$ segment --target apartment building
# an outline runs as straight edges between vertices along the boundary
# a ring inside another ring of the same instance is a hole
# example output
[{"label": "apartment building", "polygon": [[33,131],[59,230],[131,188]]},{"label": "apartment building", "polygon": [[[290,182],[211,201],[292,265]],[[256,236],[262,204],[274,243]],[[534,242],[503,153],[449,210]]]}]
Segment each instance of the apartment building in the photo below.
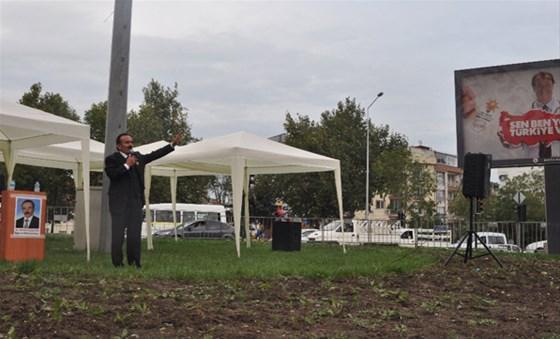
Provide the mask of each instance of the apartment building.
[{"label": "apartment building", "polygon": [[[421,145],[410,147],[412,157],[415,161],[426,164],[428,171],[432,173],[436,181],[436,190],[430,198],[436,203],[436,212],[442,219],[453,219],[454,216],[449,212],[450,205],[455,196],[460,193],[460,186],[462,179],[463,170],[456,165],[458,165],[457,156],[441,152],[436,151],[426,146]],[[370,218],[378,220],[393,220],[398,219],[398,212],[402,210],[401,205],[401,201],[399,197],[390,195],[383,197],[376,195],[372,200]]]},{"label": "apartment building", "polygon": [[436,162],[433,166],[436,176],[436,190],[435,195],[436,209],[436,213],[442,217],[449,219],[453,219],[453,215],[451,215],[449,211],[451,201],[452,202],[456,195],[460,193],[460,187],[462,179],[463,170],[458,167],[457,156],[435,151]]}]

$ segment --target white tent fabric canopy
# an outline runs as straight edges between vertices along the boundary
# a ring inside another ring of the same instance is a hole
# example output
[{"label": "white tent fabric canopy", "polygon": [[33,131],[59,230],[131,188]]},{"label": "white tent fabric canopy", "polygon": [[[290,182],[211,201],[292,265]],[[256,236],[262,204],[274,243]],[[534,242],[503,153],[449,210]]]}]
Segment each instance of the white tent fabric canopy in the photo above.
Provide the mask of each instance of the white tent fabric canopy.
[{"label": "white tent fabric canopy", "polygon": [[[343,214],[340,165],[339,160],[327,157],[306,151],[251,134],[244,132],[239,132],[233,134],[209,139],[176,148],[175,152],[153,162],[153,166],[171,167],[188,173],[205,173],[231,175],[232,179],[235,233],[237,255],[240,256],[240,235],[242,202],[243,192],[248,192],[248,180],[250,175],[257,174],[275,174],[330,171],[334,172],[340,219],[343,226]],[[248,204],[245,202],[245,224],[246,234],[249,234],[248,225]],[[344,240],[343,247],[345,252]]]},{"label": "white tent fabric canopy", "polygon": [[[81,141],[73,141],[64,143],[48,145],[39,147],[23,149],[18,151],[18,163],[26,165],[65,169],[76,171],[81,166],[82,156]],[[90,161],[90,171],[101,171],[103,168],[104,144],[95,140],[91,139],[89,155]],[[4,161],[1,153],[0,155],[0,161]]]},{"label": "white tent fabric canopy", "polygon": [[[12,180],[16,163],[20,163],[35,166],[74,169],[72,162],[75,160],[74,164],[80,164],[81,170],[81,180],[76,180],[77,186],[82,186],[84,191],[86,233],[88,238],[87,260],[90,261],[89,234],[89,189],[90,153],[90,126],[86,125],[36,109],[19,104],[1,101],[0,106],[0,151],[7,170],[8,182]],[[49,145],[74,141],[74,146],[77,152],[64,158],[54,156],[53,152],[42,156],[31,150],[47,147]],[[77,166],[75,171],[80,172]]]},{"label": "white tent fabric canopy", "polygon": [[[176,217],[176,195],[178,176],[185,176],[208,175],[213,175],[212,173],[188,170],[158,165],[156,161],[154,163],[147,165],[145,171],[145,196],[146,216],[147,238],[147,246],[148,250],[153,250],[153,241],[151,223],[151,211],[149,207],[150,204],[151,176],[164,176],[170,178],[170,187],[173,216],[173,223],[175,229],[177,222]],[[167,141],[157,141],[155,142],[136,147],[135,146],[135,151],[145,154],[152,152],[169,144]],[[175,230],[175,240],[177,240],[177,234],[176,229]]]}]

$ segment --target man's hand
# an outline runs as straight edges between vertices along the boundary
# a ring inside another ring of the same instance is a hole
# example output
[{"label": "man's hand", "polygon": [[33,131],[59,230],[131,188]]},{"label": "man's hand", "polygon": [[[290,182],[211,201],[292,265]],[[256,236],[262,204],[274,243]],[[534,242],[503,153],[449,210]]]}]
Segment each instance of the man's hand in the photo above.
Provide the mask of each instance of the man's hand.
[{"label": "man's hand", "polygon": [[183,137],[182,133],[178,133],[178,135],[177,133],[171,143],[173,147],[177,145],[181,142]]},{"label": "man's hand", "polygon": [[130,154],[126,160],[126,162],[127,166],[131,167],[136,165],[138,160],[136,156],[132,154]]}]

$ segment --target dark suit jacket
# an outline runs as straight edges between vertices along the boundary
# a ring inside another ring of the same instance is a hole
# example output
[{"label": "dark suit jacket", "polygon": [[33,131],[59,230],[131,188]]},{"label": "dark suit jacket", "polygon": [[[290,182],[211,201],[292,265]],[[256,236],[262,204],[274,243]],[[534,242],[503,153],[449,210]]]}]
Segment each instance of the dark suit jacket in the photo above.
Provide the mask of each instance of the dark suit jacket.
[{"label": "dark suit jacket", "polygon": [[[28,229],[29,228],[39,228],[39,218],[34,216],[33,216],[30,221]],[[16,220],[16,228],[23,228],[24,226],[24,217],[23,217]]]},{"label": "dark suit jacket", "polygon": [[[158,159],[175,150],[171,145],[168,145],[145,155],[138,153],[138,164],[128,169],[124,166],[126,160],[119,151],[112,154],[105,159],[105,172],[110,179],[109,196],[109,206],[111,211],[116,211],[125,208],[126,200],[134,190],[138,189],[143,204],[145,200],[144,195],[144,173],[146,164]],[[134,175],[131,175],[131,171],[136,171],[137,179],[134,181]]]}]

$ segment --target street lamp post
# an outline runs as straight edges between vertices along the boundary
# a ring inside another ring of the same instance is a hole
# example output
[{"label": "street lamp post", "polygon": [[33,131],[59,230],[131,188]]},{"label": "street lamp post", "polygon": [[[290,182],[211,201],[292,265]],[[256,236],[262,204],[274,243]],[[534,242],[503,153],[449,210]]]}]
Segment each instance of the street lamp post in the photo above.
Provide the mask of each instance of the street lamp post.
[{"label": "street lamp post", "polygon": [[366,111],[367,113],[367,121],[366,144],[366,186],[365,209],[365,218],[367,222],[368,228],[368,242],[371,242],[371,232],[369,218],[369,206],[370,202],[369,195],[369,174],[370,170],[369,169],[370,163],[369,159],[370,129],[370,118],[369,111],[372,106],[383,94],[383,92],[379,92],[375,98],[368,106]]}]

